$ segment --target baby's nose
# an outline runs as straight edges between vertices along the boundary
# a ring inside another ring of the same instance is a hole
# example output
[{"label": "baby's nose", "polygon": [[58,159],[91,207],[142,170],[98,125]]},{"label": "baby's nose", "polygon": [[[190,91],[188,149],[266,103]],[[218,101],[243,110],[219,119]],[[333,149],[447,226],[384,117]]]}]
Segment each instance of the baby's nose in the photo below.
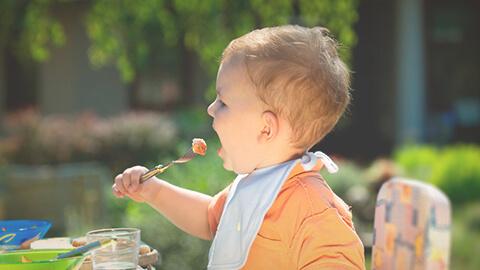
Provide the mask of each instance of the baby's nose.
[{"label": "baby's nose", "polygon": [[207,108],[207,112],[213,119],[214,115],[214,103],[216,102],[212,102]]}]

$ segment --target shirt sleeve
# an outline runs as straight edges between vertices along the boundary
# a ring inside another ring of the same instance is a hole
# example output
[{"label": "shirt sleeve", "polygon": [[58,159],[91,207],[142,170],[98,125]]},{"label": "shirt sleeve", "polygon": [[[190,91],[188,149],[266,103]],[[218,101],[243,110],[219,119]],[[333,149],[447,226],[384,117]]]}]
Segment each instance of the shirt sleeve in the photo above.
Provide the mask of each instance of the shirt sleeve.
[{"label": "shirt sleeve", "polygon": [[226,199],[231,186],[231,184],[230,184],[223,190],[218,193],[214,196],[213,197],[208,207],[207,213],[208,217],[209,227],[212,240],[215,235],[223,210]]},{"label": "shirt sleeve", "polygon": [[335,208],[329,208],[322,212],[306,218],[300,228],[295,235],[292,243],[294,260],[297,265],[297,269],[305,270],[322,269],[346,269],[350,270],[365,269],[364,253],[363,244],[353,229],[344,221]]}]

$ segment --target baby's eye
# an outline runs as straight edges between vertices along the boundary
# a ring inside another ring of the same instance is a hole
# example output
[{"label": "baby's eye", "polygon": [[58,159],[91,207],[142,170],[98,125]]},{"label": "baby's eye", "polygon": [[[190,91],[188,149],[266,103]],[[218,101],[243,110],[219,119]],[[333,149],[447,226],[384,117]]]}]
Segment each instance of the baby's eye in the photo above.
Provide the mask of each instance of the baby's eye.
[{"label": "baby's eye", "polygon": [[222,106],[223,108],[223,106],[227,106],[226,105],[221,99],[219,99],[217,100],[221,107]]}]

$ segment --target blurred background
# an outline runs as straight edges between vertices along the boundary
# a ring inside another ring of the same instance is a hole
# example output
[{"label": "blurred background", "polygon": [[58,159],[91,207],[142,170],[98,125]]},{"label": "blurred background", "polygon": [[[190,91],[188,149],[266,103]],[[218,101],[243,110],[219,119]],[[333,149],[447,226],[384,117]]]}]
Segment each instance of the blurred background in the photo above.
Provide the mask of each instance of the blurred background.
[{"label": "blurred background", "polygon": [[370,253],[375,197],[381,184],[395,175],[432,183],[449,196],[453,209],[451,269],[480,269],[480,257],[473,254],[480,249],[480,30],[480,2],[476,0],[282,0],[273,1],[253,0],[238,1],[212,0],[0,0],[0,219],[39,218],[54,221],[48,236],[82,236],[89,230],[105,227],[135,226],[142,229],[142,239],[163,254],[158,269],[196,269],[206,266],[209,242],[196,239],[181,232],[148,206],[114,198],[109,191],[113,177],[129,166],[140,164],[150,166],[167,161],[183,153],[194,137],[205,137],[210,149],[207,156],[168,170],[163,177],[173,183],[212,195],[227,185],[235,176],[224,170],[216,153],[218,143],[205,108],[214,98],[214,83],[221,53],[229,41],[256,28],[284,24],[327,27],[341,44],[340,52],[353,73],[352,104],[333,132],[315,147],[335,158],[341,169],[337,175],[323,174],[331,186],[352,207],[357,229],[365,244],[368,257]]}]

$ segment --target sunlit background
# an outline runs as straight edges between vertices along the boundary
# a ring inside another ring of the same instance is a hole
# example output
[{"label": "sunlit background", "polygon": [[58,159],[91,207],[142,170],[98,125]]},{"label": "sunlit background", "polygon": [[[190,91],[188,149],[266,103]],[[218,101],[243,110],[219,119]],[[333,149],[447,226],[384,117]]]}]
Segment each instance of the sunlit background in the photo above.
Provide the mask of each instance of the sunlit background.
[{"label": "sunlit background", "polygon": [[176,157],[187,149],[194,137],[204,137],[210,147],[207,156],[173,168],[162,176],[170,182],[213,195],[227,185],[235,177],[223,169],[216,153],[218,144],[205,108],[213,98],[214,83],[221,53],[230,40],[259,27],[286,24],[327,27],[341,44],[341,55],[353,71],[352,104],[334,131],[314,148],[335,157],[341,169],[337,175],[323,174],[336,193],[351,205],[357,229],[365,244],[368,262],[371,248],[375,197],[381,184],[393,176],[403,176],[434,184],[449,196],[453,207],[451,269],[480,269],[480,257],[475,255],[480,249],[480,3],[475,0],[282,0],[275,1],[173,0],[0,0],[0,219],[38,218],[51,220],[54,224],[47,236],[82,236],[89,230],[107,227],[137,227],[142,229],[142,240],[160,252],[163,258],[156,269],[205,269],[209,243],[184,234],[147,206],[124,199],[115,199],[109,191],[113,177],[129,166],[140,164],[150,167]]}]

